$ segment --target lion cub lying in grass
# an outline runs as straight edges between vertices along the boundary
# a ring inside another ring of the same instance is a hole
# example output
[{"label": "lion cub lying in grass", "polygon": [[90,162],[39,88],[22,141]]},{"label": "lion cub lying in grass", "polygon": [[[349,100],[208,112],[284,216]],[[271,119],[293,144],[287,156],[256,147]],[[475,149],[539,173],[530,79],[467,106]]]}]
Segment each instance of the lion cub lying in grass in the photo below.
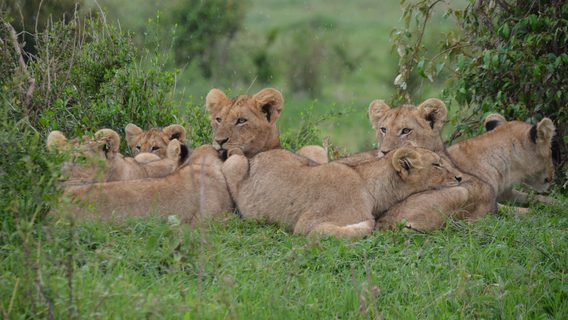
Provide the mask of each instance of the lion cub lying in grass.
[{"label": "lion cub lying in grass", "polygon": [[166,149],[167,158],[161,159],[154,154],[142,153],[135,158],[126,157],[119,153],[120,138],[116,132],[110,129],[102,129],[95,133],[94,139],[85,138],[81,141],[74,139],[70,141],[60,131],[52,131],[47,138],[48,147],[70,152],[75,159],[64,164],[63,171],[68,176],[65,185],[73,185],[100,182],[106,182],[166,176],[172,173],[188,158],[189,150],[177,140],[170,141]]},{"label": "lion cub lying in grass", "polygon": [[64,212],[70,210],[75,216],[108,219],[116,218],[119,220],[127,216],[168,215],[177,215],[182,222],[190,224],[196,224],[208,218],[232,211],[234,206],[221,171],[221,166],[223,162],[219,159],[217,151],[210,145],[204,145],[193,150],[187,162],[172,174],[159,178],[98,183],[80,186],[74,186],[66,189],[66,195],[80,201],[63,207]]},{"label": "lion cub lying in grass", "polygon": [[351,165],[335,162],[315,166],[308,159],[285,150],[273,150],[260,153],[249,160],[243,155],[240,149],[231,149],[229,158],[223,165],[222,170],[232,195],[243,217],[281,224],[299,234],[325,234],[343,237],[356,237],[371,234],[375,224],[375,217],[397,202],[416,192],[443,186],[458,185],[461,180],[460,174],[446,161],[436,154],[425,149],[405,147],[394,151],[382,159],[373,160]]}]

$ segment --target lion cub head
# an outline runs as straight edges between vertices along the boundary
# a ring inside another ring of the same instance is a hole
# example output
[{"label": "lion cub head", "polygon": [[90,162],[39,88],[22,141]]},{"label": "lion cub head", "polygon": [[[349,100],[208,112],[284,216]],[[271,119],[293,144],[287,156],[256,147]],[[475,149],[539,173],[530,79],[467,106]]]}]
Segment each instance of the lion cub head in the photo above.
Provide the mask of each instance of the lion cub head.
[{"label": "lion cub head", "polygon": [[134,156],[138,155],[140,153],[151,153],[155,154],[160,158],[165,158],[167,155],[167,148],[168,144],[171,140],[176,139],[183,143],[186,138],[186,132],[184,128],[176,123],[163,128],[152,128],[146,131],[143,130],[139,127],[133,124],[128,124],[125,128],[126,141]]},{"label": "lion cub head", "polygon": [[520,121],[507,121],[504,117],[499,114],[491,114],[485,120],[485,127],[487,131],[494,135],[498,136],[502,135],[518,141],[511,143],[511,149],[517,166],[522,167],[522,175],[521,182],[529,186],[538,192],[543,192],[548,190],[553,180],[555,171],[554,164],[560,162],[560,153],[558,144],[553,140],[554,138],[556,129],[552,121],[548,118],[543,119],[535,125],[531,125]]},{"label": "lion cub head", "polygon": [[103,179],[106,163],[114,159],[119,152],[120,138],[115,131],[108,129],[103,129],[96,132],[94,138],[86,136],[80,139],[76,138],[68,140],[62,132],[58,131],[53,131],[48,135],[47,142],[48,148],[70,153],[70,160],[64,163],[62,170],[68,181],[75,182],[92,182]]},{"label": "lion cub head", "polygon": [[368,113],[370,121],[376,133],[379,144],[379,155],[383,156],[391,151],[408,143],[415,146],[420,147],[437,152],[444,149],[441,133],[442,128],[447,116],[447,109],[444,103],[440,100],[432,98],[425,101],[416,107],[411,105],[404,105],[397,108],[392,108],[386,104],[383,100],[375,100],[371,102]]},{"label": "lion cub head", "polygon": [[459,184],[462,179],[462,175],[448,160],[429,150],[423,148],[407,147],[401,147],[393,151],[391,162],[393,167],[403,181],[410,186],[415,186],[418,190],[423,190],[428,187],[433,187],[454,186]]},{"label": "lion cub head", "polygon": [[282,111],[284,102],[282,94],[277,89],[266,88],[251,96],[243,95],[230,99],[220,89],[211,89],[206,98],[206,108],[210,116],[210,120],[214,135],[213,146],[224,160],[227,156],[227,152],[232,149],[240,149],[246,157],[251,157],[260,152],[280,147],[279,134],[276,123]]}]

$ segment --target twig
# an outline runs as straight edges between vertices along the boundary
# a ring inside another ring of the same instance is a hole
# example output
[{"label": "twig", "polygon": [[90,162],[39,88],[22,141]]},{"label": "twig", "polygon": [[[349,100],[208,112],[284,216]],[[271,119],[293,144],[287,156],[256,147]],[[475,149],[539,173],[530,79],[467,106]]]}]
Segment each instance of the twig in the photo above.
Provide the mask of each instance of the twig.
[{"label": "twig", "polygon": [[74,262],[74,242],[75,234],[74,230],[75,226],[75,220],[71,215],[70,219],[69,232],[70,232],[69,237],[69,248],[67,260],[67,264],[66,266],[67,270],[68,290],[69,290],[68,299],[69,317],[70,319],[74,318],[75,314],[75,309],[73,295],[73,284]]},{"label": "twig", "polygon": [[423,37],[425,33],[426,25],[431,16],[431,12],[435,5],[444,0],[438,0],[434,2],[429,6],[424,19],[419,37],[415,46],[415,49],[412,57],[411,62],[415,60],[419,50],[419,48],[423,39]]},{"label": "twig", "polygon": [[5,315],[7,320],[8,319],[12,310],[13,306],[17,291],[19,286],[20,278],[17,278],[16,281],[10,302],[8,308],[8,309]]},{"label": "twig", "polygon": [[491,22],[485,11],[482,9],[483,3],[484,0],[477,0],[473,10],[477,11],[483,22],[491,33],[493,35],[495,35],[495,31]]},{"label": "twig", "polygon": [[[403,77],[404,81],[407,81],[411,71],[414,69],[414,62],[416,59],[420,50],[421,43],[422,43],[426,28],[427,23],[431,16],[431,12],[435,5],[445,0],[437,0],[428,6],[425,15],[424,20],[421,27],[419,36],[414,47],[412,54],[406,64],[402,66],[400,73]],[[410,100],[410,97],[406,88],[402,89],[401,87],[405,99],[409,104]],[[408,66],[408,64],[409,63],[412,65]]]},{"label": "twig", "polygon": [[35,26],[34,30],[36,35],[38,34],[38,30],[39,16],[41,11],[42,3],[43,5],[43,0],[41,0],[38,7],[36,17]]},{"label": "twig", "polygon": [[5,26],[9,31],[13,47],[18,57],[18,62],[22,72],[27,79],[28,84],[28,88],[25,92],[21,92],[24,94],[24,106],[29,113],[30,107],[31,101],[35,87],[35,78],[31,77],[28,71],[27,66],[23,57],[19,42],[18,43],[17,35],[15,30],[11,24],[5,21]]},{"label": "twig", "polygon": [[496,3],[499,4],[500,7],[504,10],[508,12],[512,11],[511,10],[511,4],[510,6],[507,2],[500,0],[496,0]]},{"label": "twig", "polygon": [[246,91],[246,93],[247,95],[249,91],[256,81],[258,76],[254,76],[256,77],[254,78],[249,86]]}]

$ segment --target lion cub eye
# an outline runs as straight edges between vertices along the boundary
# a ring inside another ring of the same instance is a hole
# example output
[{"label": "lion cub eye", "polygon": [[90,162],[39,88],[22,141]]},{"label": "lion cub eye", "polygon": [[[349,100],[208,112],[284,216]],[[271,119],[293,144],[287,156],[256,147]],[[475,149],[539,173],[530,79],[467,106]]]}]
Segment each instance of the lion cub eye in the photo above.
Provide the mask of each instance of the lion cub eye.
[{"label": "lion cub eye", "polygon": [[403,128],[401,133],[404,135],[405,135],[409,134],[412,130],[413,129],[407,128]]},{"label": "lion cub eye", "polygon": [[381,133],[385,134],[387,130],[385,127],[381,127],[380,129]]},{"label": "lion cub eye", "polygon": [[141,150],[141,146],[139,145],[137,145],[136,148],[137,150]]},{"label": "lion cub eye", "polygon": [[215,120],[217,123],[221,123],[222,119],[220,117],[216,117],[218,118],[215,118]]},{"label": "lion cub eye", "polygon": [[433,163],[432,165],[437,168],[443,168],[443,165],[440,163]]},{"label": "lion cub eye", "polygon": [[243,124],[247,122],[247,119],[242,118],[238,118],[236,122],[237,126],[239,124]]},{"label": "lion cub eye", "polygon": [[154,152],[160,149],[161,148],[157,146],[153,146],[151,149],[152,152]]}]

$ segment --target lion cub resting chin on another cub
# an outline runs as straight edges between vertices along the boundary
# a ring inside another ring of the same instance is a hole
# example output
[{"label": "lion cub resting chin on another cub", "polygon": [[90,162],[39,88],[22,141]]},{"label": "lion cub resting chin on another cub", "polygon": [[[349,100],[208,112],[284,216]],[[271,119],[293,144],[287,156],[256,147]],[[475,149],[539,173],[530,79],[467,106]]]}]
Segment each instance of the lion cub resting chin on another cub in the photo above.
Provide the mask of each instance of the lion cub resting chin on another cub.
[{"label": "lion cub resting chin on another cub", "polygon": [[79,185],[89,183],[119,181],[146,178],[154,178],[167,176],[173,172],[186,161],[189,155],[189,149],[177,140],[171,140],[167,146],[165,159],[160,159],[157,155],[149,153],[140,153],[134,158],[126,157],[119,153],[120,137],[113,129],[101,129],[95,133],[94,139],[88,138],[68,140],[60,131],[52,131],[47,138],[47,144],[48,148],[69,152],[73,159],[65,163],[62,169],[66,178],[65,185]]},{"label": "lion cub resting chin on another cub", "polygon": [[299,234],[324,234],[342,237],[356,237],[371,234],[375,224],[375,216],[387,210],[390,206],[414,193],[441,186],[458,185],[461,180],[460,174],[445,160],[436,154],[425,149],[410,147],[403,147],[392,152],[381,159],[376,159],[352,165],[335,162],[313,166],[308,159],[285,150],[273,150],[260,153],[249,160],[243,155],[240,149],[233,149],[229,152],[230,156],[221,167],[232,195],[243,217],[281,224]]}]

